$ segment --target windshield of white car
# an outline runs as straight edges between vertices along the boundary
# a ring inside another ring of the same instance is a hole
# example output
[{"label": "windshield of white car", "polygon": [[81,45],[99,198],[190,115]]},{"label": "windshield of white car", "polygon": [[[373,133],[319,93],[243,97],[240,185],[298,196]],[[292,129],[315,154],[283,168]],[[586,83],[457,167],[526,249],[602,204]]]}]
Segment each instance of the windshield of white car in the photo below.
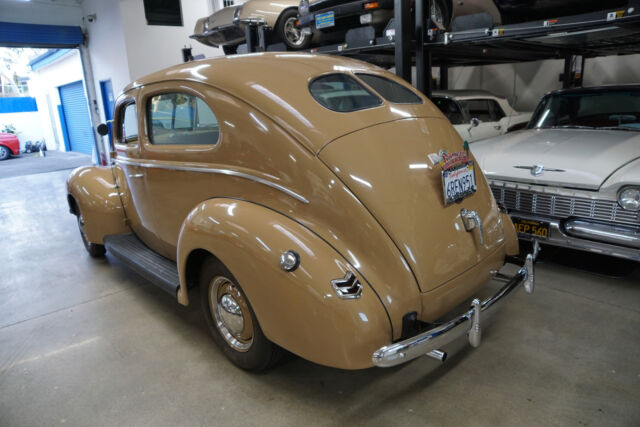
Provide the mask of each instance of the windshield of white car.
[{"label": "windshield of white car", "polygon": [[530,122],[529,127],[535,129],[563,128],[596,129],[640,131],[640,89],[628,89],[599,89],[571,92],[564,92],[547,95],[540,102]]}]

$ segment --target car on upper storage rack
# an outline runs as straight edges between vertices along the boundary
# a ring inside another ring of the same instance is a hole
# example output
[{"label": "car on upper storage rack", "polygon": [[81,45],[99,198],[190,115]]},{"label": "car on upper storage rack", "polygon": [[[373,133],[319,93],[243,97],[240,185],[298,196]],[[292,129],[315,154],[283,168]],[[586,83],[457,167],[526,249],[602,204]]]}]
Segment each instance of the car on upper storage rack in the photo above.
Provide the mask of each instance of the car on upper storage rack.
[{"label": "car on upper storage rack", "polygon": [[531,116],[531,112],[520,113],[514,110],[506,99],[485,91],[453,90],[447,91],[434,91],[432,95],[432,101],[442,112],[446,116],[463,139],[470,142],[503,134],[509,132],[525,128]]},{"label": "car on upper storage rack", "polygon": [[298,7],[298,0],[285,0],[277,2],[262,0],[250,0],[241,5],[225,7],[209,16],[200,19],[196,22],[194,33],[191,37],[204,44],[215,47],[221,47],[226,55],[235,54],[239,45],[245,42],[245,30],[247,24],[264,25],[267,30],[268,43],[283,42],[289,49],[298,50],[307,48],[311,42],[311,36],[302,33],[297,26]]},{"label": "car on upper storage rack", "polygon": [[[299,25],[304,34],[317,34],[320,40],[327,41],[344,40],[345,33],[350,29],[367,26],[371,26],[375,30],[376,36],[382,35],[382,31],[394,16],[394,0],[302,0],[299,5],[299,12],[300,16]],[[454,2],[446,0],[434,0],[431,4],[430,15],[437,26],[444,30],[449,28],[453,20],[457,17],[481,13],[487,14],[495,25],[500,23],[500,14],[492,0],[471,0],[463,2],[458,1]]]},{"label": "car on upper storage rack", "polygon": [[18,137],[14,133],[0,132],[0,161],[8,159],[12,155],[20,155],[20,145]]},{"label": "car on upper storage rack", "polygon": [[296,53],[261,53],[185,63],[136,80],[116,100],[113,128],[115,153],[110,167],[84,167],[74,171],[67,182],[70,211],[76,215],[83,242],[92,256],[103,256],[106,250],[167,291],[182,304],[189,304],[189,288],[199,285],[203,310],[212,334],[227,356],[241,368],[256,370],[268,368],[282,348],[317,363],[347,369],[395,365],[426,354],[442,360],[440,346],[464,334],[475,347],[480,343],[480,312],[490,311],[522,282],[528,291],[533,291],[533,253],[518,261],[524,264],[491,299],[480,302],[446,323],[433,323],[476,294],[518,250],[517,237],[509,217],[498,209],[486,182],[452,126],[429,100],[391,73],[362,62],[337,57]]},{"label": "car on upper storage rack", "polygon": [[544,243],[610,255],[640,261],[640,85],[624,85],[561,90],[549,93],[542,98],[530,122],[527,130],[475,143],[472,148],[490,184],[495,197],[510,213],[522,239],[537,239]]}]

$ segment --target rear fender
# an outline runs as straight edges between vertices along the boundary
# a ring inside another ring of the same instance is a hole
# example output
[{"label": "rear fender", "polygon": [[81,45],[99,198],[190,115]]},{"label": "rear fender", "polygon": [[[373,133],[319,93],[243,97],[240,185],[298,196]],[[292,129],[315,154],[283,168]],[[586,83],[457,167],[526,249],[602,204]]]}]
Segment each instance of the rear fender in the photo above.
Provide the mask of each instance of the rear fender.
[{"label": "rear fender", "polygon": [[[238,281],[248,298],[265,335],[269,340],[306,359],[325,365],[347,369],[358,369],[372,366],[371,355],[378,347],[391,343],[391,327],[387,313],[374,291],[346,260],[326,242],[306,228],[282,214],[257,204],[233,199],[209,199],[192,210],[184,222],[179,236],[178,249],[178,265],[181,285],[178,294],[179,303],[188,304],[187,279],[195,274],[186,270],[195,263],[188,262],[190,255],[207,251],[219,259],[231,272]],[[338,299],[330,280],[344,277],[347,271],[353,272],[364,286],[359,299]],[[294,250],[300,255],[300,265],[294,271],[286,272],[280,267],[280,255],[287,250]]]},{"label": "rear fender", "polygon": [[117,234],[131,232],[126,224],[124,213],[118,190],[109,167],[101,167],[88,166],[75,169],[70,175],[67,181],[68,197],[71,214],[82,215],[84,222],[84,227],[87,238],[90,243],[103,244],[104,235]]}]

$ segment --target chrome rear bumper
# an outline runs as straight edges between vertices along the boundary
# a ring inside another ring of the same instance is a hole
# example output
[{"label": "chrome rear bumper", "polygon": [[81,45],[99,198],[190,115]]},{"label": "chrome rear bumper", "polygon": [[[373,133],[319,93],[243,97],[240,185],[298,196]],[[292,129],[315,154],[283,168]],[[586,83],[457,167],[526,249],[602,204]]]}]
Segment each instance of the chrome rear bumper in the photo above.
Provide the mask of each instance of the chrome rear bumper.
[{"label": "chrome rear bumper", "polygon": [[405,340],[382,347],[373,353],[372,360],[374,365],[380,367],[390,367],[404,363],[423,355],[427,355],[442,361],[446,358],[446,354],[438,350],[442,346],[466,334],[470,343],[474,347],[478,347],[481,342],[481,312],[493,312],[498,305],[522,283],[527,293],[532,293],[534,288],[534,263],[539,246],[534,244],[534,253],[527,254],[524,266],[496,293],[482,302],[475,298],[470,309],[460,316],[444,324]]}]

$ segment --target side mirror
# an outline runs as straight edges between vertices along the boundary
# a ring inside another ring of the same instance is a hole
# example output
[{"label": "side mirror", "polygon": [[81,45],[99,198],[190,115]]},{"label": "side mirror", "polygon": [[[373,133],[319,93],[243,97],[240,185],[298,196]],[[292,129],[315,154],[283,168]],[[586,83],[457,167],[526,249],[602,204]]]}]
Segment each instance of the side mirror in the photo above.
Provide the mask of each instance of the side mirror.
[{"label": "side mirror", "polygon": [[108,135],[109,131],[109,127],[105,123],[101,123],[97,128],[97,132],[102,136]]},{"label": "side mirror", "polygon": [[480,124],[480,120],[477,118],[475,117],[470,120],[470,125],[467,131],[470,133],[472,129],[476,127]]}]

